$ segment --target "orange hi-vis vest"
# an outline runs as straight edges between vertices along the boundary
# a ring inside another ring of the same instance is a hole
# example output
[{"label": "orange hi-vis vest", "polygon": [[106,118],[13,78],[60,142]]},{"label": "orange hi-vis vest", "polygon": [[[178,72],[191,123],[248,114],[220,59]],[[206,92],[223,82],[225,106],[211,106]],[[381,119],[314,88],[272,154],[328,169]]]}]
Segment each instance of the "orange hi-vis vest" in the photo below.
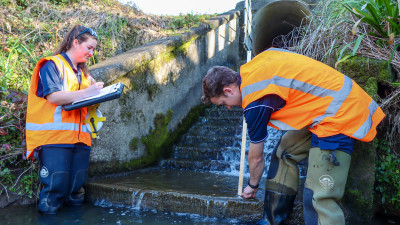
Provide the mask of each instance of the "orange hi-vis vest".
[{"label": "orange hi-vis vest", "polygon": [[30,158],[33,154],[34,149],[42,145],[55,144],[73,144],[81,142],[91,147],[91,134],[89,129],[84,125],[83,121],[86,117],[87,111],[86,107],[79,109],[68,111],[64,111],[62,107],[51,103],[44,98],[38,97],[36,94],[38,85],[40,69],[44,63],[50,60],[54,62],[59,72],[59,75],[62,79],[62,91],[74,91],[86,88],[90,86],[90,82],[82,72],[81,84],[80,85],[74,72],[70,65],[62,55],[58,55],[40,59],[35,68],[31,79],[31,83],[28,96],[28,102],[26,124],[26,140],[27,148],[26,159]]},{"label": "orange hi-vis vest", "polygon": [[354,81],[336,70],[320,62],[302,55],[281,49],[272,48],[261,53],[240,68],[242,103],[243,110],[252,102],[268,94],[276,94],[286,101],[286,105],[281,109],[271,114],[269,125],[275,128],[283,130],[299,130],[307,126],[310,131],[320,137],[326,137],[341,134],[366,142],[373,140],[376,135],[376,128],[385,115],[376,102]]}]

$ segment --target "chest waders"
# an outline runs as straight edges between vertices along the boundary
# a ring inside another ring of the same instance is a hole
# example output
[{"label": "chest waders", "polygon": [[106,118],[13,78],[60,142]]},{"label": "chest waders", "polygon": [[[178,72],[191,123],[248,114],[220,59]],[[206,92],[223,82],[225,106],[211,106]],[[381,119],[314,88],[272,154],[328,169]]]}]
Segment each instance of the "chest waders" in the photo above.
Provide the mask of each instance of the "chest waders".
[{"label": "chest waders", "polygon": [[[309,163],[306,181],[306,187],[303,194],[303,201],[304,219],[306,225],[339,225],[344,224],[344,217],[342,211],[336,202],[343,196],[347,174],[350,163],[350,155],[340,151],[336,151],[336,157],[341,166],[335,166],[330,162],[329,158],[331,151],[329,150],[324,151],[317,148],[310,149],[311,143],[311,134],[306,128],[296,131],[289,131],[284,134],[279,144],[272,153],[270,165],[268,172],[265,191],[264,208],[264,213],[263,217],[257,224],[272,225],[280,225],[289,216],[298,190],[299,180],[299,172],[297,164],[309,156]],[[332,185],[330,177],[334,183]]]},{"label": "chest waders", "polygon": [[82,204],[84,197],[83,193],[81,189],[87,179],[90,154],[90,150],[77,147],[72,148],[54,147],[42,146],[40,150],[38,150],[38,158],[41,167],[40,174],[40,180],[43,187],[40,193],[38,207],[39,211],[46,214],[55,214],[58,209],[65,203],[71,205],[78,205]]}]

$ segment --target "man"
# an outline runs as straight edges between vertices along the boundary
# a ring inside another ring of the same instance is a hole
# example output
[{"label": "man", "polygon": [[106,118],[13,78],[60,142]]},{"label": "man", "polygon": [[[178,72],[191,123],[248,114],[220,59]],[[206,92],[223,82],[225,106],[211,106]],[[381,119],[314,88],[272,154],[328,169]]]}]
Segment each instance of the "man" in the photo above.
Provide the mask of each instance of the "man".
[{"label": "man", "polygon": [[351,79],[323,63],[301,55],[281,49],[271,48],[258,55],[240,68],[240,74],[222,66],[214,66],[208,72],[203,81],[203,102],[225,106],[229,109],[234,106],[242,106],[248,129],[250,144],[248,156],[250,175],[250,179],[242,194],[243,198],[255,198],[264,169],[264,141],[267,136],[267,125],[283,130],[289,130],[283,136],[280,143],[273,152],[267,176],[264,205],[264,215],[258,224],[281,224],[291,211],[298,187],[298,172],[297,163],[308,156],[308,171],[303,196],[304,219],[306,224],[338,225],[345,224],[344,215],[337,203],[343,195],[355,139],[367,142],[373,140],[376,134],[376,128],[385,115],[376,102]]}]

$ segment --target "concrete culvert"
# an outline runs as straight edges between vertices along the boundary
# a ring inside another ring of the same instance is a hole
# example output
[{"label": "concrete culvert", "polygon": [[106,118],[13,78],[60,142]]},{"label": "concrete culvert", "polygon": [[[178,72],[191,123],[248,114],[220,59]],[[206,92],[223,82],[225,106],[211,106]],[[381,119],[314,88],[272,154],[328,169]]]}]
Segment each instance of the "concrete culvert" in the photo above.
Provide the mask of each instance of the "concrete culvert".
[{"label": "concrete culvert", "polygon": [[298,0],[276,0],[268,3],[256,12],[253,18],[252,25],[251,40],[252,38],[252,50],[254,55],[256,55],[263,51],[272,46],[272,42],[274,38],[281,35],[285,35],[292,31],[296,27],[300,26],[303,19],[312,13],[305,2]]}]

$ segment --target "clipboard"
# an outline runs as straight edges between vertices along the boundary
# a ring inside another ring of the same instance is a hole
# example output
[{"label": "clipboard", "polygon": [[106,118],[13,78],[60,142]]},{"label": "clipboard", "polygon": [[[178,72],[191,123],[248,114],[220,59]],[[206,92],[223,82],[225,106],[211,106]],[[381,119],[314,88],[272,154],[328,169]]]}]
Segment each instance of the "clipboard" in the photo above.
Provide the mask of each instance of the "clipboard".
[{"label": "clipboard", "polygon": [[99,94],[94,96],[89,97],[73,102],[69,104],[65,105],[62,106],[65,111],[69,111],[80,108],[92,105],[111,100],[118,98],[121,96],[124,86],[124,84],[120,83],[115,83],[117,84],[110,85],[106,87],[101,89]]}]

